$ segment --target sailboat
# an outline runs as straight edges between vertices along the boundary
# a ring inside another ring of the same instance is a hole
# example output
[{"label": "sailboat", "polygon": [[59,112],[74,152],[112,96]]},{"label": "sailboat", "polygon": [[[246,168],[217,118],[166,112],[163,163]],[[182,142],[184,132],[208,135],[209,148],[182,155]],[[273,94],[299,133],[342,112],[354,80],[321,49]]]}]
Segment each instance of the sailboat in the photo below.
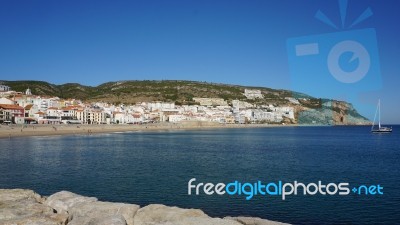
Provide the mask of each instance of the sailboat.
[{"label": "sailboat", "polygon": [[[375,114],[373,124],[371,130],[372,133],[391,133],[392,131],[392,127],[387,127],[381,126],[380,115],[380,100],[379,98],[377,108]],[[378,113],[378,129],[375,128],[375,120]]]}]

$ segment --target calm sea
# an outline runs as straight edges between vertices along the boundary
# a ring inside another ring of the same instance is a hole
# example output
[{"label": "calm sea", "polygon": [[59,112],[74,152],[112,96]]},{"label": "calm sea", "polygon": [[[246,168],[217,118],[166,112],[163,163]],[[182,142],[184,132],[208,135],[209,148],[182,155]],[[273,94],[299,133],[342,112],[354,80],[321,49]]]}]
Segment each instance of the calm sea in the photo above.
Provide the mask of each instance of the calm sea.
[{"label": "calm sea", "polygon": [[[25,188],[32,189],[43,195],[48,195],[61,190],[67,190],[84,195],[97,197],[101,200],[135,203],[143,206],[152,203],[158,203],[188,208],[199,208],[212,216],[241,215],[259,217],[296,224],[398,224],[400,220],[400,127],[395,125],[393,134],[370,134],[370,127],[293,127],[180,131],[143,132],[109,134],[101,134],[89,136],[61,136],[0,139],[0,188]],[[306,183],[315,182],[332,183],[349,182],[351,187],[364,184],[384,186],[384,195],[357,195],[352,193],[346,196],[334,196],[312,195],[288,196],[284,202],[280,196],[256,196],[247,202],[244,196],[214,195],[187,196],[187,184],[190,178],[196,178],[198,182],[228,183],[237,180],[243,182],[253,182],[260,180],[266,183],[279,181],[288,182],[298,181]]]}]

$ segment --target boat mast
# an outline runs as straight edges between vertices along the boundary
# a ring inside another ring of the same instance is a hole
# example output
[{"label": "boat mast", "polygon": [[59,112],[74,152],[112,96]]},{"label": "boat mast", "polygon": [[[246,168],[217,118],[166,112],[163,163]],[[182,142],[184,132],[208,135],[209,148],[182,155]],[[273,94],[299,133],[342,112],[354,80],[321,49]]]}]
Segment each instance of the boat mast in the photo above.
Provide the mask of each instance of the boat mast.
[{"label": "boat mast", "polygon": [[381,128],[381,124],[380,117],[381,117],[380,112],[380,98],[378,102],[378,106],[379,112],[378,111],[379,115],[378,113],[379,124],[379,130]]},{"label": "boat mast", "polygon": [[375,130],[374,129],[376,118],[378,113],[379,105],[379,100],[376,108],[374,117],[373,122],[371,127],[371,131]]}]

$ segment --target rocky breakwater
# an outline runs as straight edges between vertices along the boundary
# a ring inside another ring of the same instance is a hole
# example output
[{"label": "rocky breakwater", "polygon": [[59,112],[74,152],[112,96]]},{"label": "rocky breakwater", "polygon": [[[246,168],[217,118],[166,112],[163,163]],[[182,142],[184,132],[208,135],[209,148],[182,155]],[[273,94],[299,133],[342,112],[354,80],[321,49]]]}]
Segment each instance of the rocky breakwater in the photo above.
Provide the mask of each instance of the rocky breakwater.
[{"label": "rocky breakwater", "polygon": [[258,218],[246,217],[236,217],[214,218],[208,216],[202,211],[198,209],[185,209],[156,204],[152,204],[141,208],[137,205],[133,204],[106,202],[100,201],[96,198],[83,196],[66,191],[58,192],[48,197],[43,197],[31,190],[19,189],[0,189],[0,224],[3,225],[104,225],[283,225],[284,223],[275,222]]}]

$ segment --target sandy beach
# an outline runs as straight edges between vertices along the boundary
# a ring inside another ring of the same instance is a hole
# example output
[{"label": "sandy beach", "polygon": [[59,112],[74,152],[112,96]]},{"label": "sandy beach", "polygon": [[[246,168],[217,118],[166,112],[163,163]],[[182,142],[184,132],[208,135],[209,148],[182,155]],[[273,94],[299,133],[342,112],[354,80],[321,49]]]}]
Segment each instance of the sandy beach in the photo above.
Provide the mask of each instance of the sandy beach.
[{"label": "sandy beach", "polygon": [[0,138],[11,138],[31,136],[40,136],[63,135],[89,135],[97,133],[111,133],[118,132],[141,131],[173,130],[211,129],[232,128],[243,128],[268,127],[297,126],[295,125],[282,125],[260,124],[224,124],[209,122],[186,122],[177,124],[171,123],[165,123],[145,124],[139,125],[125,124],[115,125],[117,124],[107,125],[71,125],[66,124],[54,125],[40,125],[36,124],[32,125],[0,125]]}]

